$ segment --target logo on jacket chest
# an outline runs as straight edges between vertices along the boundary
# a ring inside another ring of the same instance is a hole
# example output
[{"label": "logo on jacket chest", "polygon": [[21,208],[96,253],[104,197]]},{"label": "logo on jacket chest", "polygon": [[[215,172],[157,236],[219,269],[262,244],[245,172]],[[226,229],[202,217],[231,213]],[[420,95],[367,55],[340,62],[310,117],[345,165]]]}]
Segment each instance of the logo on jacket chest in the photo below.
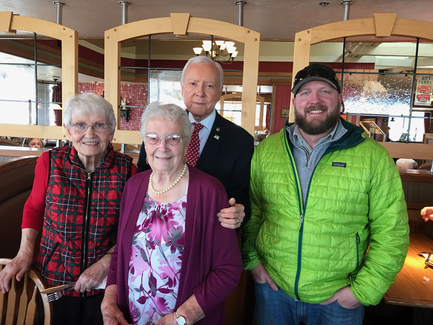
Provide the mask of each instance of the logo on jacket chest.
[{"label": "logo on jacket chest", "polygon": [[342,162],[333,162],[332,165],[334,167],[341,167],[345,168],[346,167],[346,163]]}]

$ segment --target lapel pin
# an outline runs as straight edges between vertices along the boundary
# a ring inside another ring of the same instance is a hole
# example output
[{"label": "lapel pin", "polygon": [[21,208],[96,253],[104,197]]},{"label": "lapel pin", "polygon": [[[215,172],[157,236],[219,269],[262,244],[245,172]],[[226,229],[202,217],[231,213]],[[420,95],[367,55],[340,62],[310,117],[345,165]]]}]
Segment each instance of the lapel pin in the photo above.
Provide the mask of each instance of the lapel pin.
[{"label": "lapel pin", "polygon": [[216,131],[218,131],[219,133],[220,129],[219,126],[218,128],[217,126]]},{"label": "lapel pin", "polygon": [[218,140],[219,140],[219,135],[214,135],[214,138]]}]

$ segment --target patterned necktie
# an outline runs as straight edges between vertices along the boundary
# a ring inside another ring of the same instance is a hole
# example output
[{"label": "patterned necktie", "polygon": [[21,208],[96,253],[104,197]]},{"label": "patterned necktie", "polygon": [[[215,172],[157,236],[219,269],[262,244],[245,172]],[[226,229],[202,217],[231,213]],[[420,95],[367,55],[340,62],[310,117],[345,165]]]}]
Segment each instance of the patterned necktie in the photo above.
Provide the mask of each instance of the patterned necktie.
[{"label": "patterned necktie", "polygon": [[203,128],[203,124],[193,122],[194,129],[189,144],[186,155],[185,156],[189,165],[194,166],[196,165],[199,155],[200,146],[199,131]]}]

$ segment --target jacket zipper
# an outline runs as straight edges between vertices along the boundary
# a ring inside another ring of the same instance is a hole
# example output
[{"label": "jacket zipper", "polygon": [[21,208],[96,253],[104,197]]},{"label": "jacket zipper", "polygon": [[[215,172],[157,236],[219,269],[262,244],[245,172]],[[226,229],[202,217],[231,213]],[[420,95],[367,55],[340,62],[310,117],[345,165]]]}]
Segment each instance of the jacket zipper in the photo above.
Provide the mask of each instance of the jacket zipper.
[{"label": "jacket zipper", "polygon": [[91,173],[87,173],[86,186],[86,206],[85,217],[83,223],[83,229],[82,246],[81,267],[81,274],[87,267],[87,259],[88,243],[89,221],[89,213],[90,201],[91,179]]},{"label": "jacket zipper", "polygon": [[[311,175],[310,182],[308,186],[305,204],[303,206],[302,195],[298,175],[295,167],[294,158],[292,155],[289,145],[287,131],[286,129],[284,136],[284,141],[286,148],[288,154],[291,162],[293,172],[296,179],[297,191],[299,208],[300,212],[299,232],[298,241],[298,256],[296,276],[294,285],[294,289],[296,297],[296,300],[301,301],[298,291],[300,274],[301,268],[302,244],[303,236],[303,225],[308,197],[309,190],[314,173],[317,166],[322,158],[327,154],[334,151],[349,148],[354,146],[365,140],[361,137],[362,138],[359,142],[353,143],[349,147],[349,145],[339,147],[330,145],[319,160],[313,171]],[[359,262],[359,257],[357,252],[357,265]],[[359,236],[357,233],[357,245],[359,240]],[[288,125],[287,120],[284,127],[286,128]]]},{"label": "jacket zipper", "polygon": [[[285,137],[285,143],[287,152],[289,156],[294,176],[295,175],[298,200],[299,210],[300,216],[298,232],[299,232],[298,241],[297,264],[297,268],[294,286],[294,291],[296,296],[296,300],[301,301],[298,292],[299,281],[301,268],[302,247],[303,233],[303,225],[305,213],[305,207],[303,203],[302,196],[301,188],[293,156],[289,146],[287,136],[287,131]],[[308,199],[308,191],[306,196]]]},{"label": "jacket zipper", "polygon": [[358,231],[356,234],[356,265],[353,271],[348,274],[348,278],[352,281],[353,277],[352,273],[358,269],[359,263],[359,251],[360,237]]}]

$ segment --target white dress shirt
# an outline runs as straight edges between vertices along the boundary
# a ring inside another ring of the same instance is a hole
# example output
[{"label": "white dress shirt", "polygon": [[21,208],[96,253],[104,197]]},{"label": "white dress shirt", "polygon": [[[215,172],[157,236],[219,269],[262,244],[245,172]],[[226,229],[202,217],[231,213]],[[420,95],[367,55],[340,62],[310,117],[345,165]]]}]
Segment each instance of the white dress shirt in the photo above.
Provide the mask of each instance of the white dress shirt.
[{"label": "white dress shirt", "polygon": [[189,112],[188,116],[191,123],[195,122],[197,123],[201,123],[204,127],[199,131],[199,139],[200,141],[199,158],[209,136],[216,117],[216,112],[214,109],[213,112],[207,117],[203,120],[199,122],[196,122],[194,118]]}]

